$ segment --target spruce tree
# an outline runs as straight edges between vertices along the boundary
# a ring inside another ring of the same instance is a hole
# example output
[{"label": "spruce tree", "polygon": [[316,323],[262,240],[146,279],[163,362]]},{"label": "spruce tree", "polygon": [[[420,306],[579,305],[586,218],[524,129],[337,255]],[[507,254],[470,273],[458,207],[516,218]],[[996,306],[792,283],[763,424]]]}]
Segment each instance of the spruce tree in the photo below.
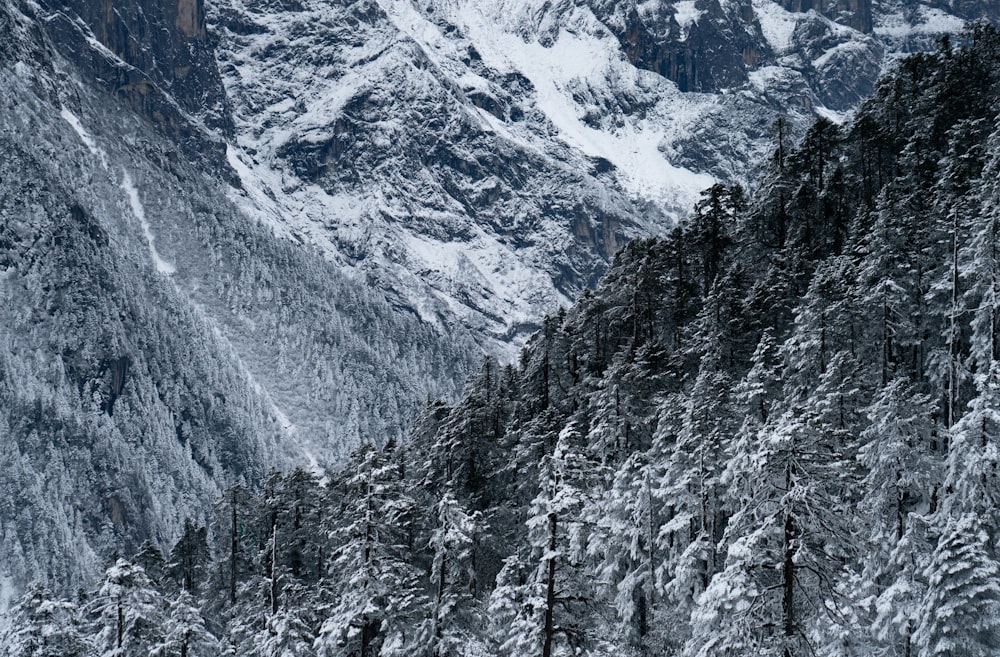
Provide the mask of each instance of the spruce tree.
[{"label": "spruce tree", "polygon": [[29,585],[25,593],[0,621],[0,626],[7,628],[0,635],[0,647],[4,647],[8,657],[90,657],[93,648],[83,628],[78,607],[71,602],[55,598],[51,592],[40,583],[35,582]]},{"label": "spruce tree", "polygon": [[107,570],[101,584],[87,605],[87,609],[94,622],[94,641],[99,655],[112,655],[116,657],[146,657],[151,649],[162,641],[165,614],[167,605],[142,568],[124,559],[120,559]]}]

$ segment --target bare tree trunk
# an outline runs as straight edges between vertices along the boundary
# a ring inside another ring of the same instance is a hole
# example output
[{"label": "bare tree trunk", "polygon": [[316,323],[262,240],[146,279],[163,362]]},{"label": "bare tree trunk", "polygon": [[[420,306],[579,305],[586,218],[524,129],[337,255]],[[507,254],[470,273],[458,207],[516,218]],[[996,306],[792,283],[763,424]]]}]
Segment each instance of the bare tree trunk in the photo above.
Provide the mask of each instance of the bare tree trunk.
[{"label": "bare tree trunk", "polygon": [[549,530],[546,601],[544,627],[543,657],[551,657],[554,640],[554,607],[556,602],[555,585],[555,579],[556,569],[555,556],[557,532],[557,517],[554,512],[549,514]]},{"label": "bare tree trunk", "polygon": [[433,631],[435,643],[435,657],[442,657],[442,651],[443,629],[441,616],[441,612],[446,583],[446,564],[447,560],[446,554],[441,557],[439,569],[435,601],[433,623]]},{"label": "bare tree trunk", "polygon": [[272,615],[276,615],[279,608],[278,562],[277,525],[277,515],[276,511],[272,513],[272,542],[270,594],[271,610]]},{"label": "bare tree trunk", "polygon": [[120,651],[123,645],[124,627],[124,616],[122,603],[119,598],[117,605],[117,647]]},{"label": "bare tree trunk", "polygon": [[[783,598],[782,602],[784,634],[786,639],[794,636],[795,630],[794,605],[794,592],[795,570],[794,556],[795,552],[793,543],[795,531],[793,517],[790,509],[786,509],[785,513],[783,533],[783,550],[784,554],[783,565]],[[792,483],[792,466],[790,462],[786,467],[786,490],[790,490]],[[786,657],[791,657],[791,652],[786,642],[784,653]]]},{"label": "bare tree trunk", "polygon": [[957,420],[956,416],[958,401],[958,394],[957,390],[958,382],[957,362],[958,354],[957,318],[958,308],[958,282],[959,278],[958,255],[958,217],[956,213],[953,220],[952,251],[951,294],[951,305],[949,321],[949,361],[948,420],[948,429],[952,427]]},{"label": "bare tree trunk", "polygon": [[231,543],[230,566],[230,599],[231,605],[236,605],[236,594],[238,554],[239,548],[237,507],[237,496],[235,486],[232,491],[231,506]]}]

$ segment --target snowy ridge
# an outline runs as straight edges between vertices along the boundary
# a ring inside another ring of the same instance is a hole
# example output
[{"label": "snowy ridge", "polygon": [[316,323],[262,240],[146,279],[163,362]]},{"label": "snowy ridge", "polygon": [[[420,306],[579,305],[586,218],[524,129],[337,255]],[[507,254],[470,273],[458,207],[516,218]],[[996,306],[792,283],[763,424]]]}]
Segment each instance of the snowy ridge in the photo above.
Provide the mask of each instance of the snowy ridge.
[{"label": "snowy ridge", "polygon": [[[305,11],[270,15],[246,14],[265,30],[247,37],[232,35],[220,53],[226,84],[235,102],[239,146],[229,153],[247,191],[238,193],[259,207],[248,211],[324,250],[330,259],[361,270],[377,281],[389,276],[394,287],[424,320],[438,323],[452,318],[490,334],[510,354],[542,314],[566,302],[601,269],[592,261],[566,262],[563,244],[584,240],[579,248],[598,248],[608,259],[624,237],[663,230],[686,211],[715,177],[670,164],[671,141],[691,133],[693,124],[716,104],[714,97],[684,98],[670,82],[629,65],[612,35],[585,9],[569,10],[568,25],[547,48],[524,32],[544,13],[539,3],[508,3],[496,8],[473,2],[440,3],[431,16],[406,0],[386,0],[378,5],[386,13],[379,22],[361,27],[365,37],[331,52],[327,44],[340,33],[340,16],[324,4],[307,2]],[[284,153],[293,148],[322,146],[343,130],[356,100],[393,105],[388,93],[414,98],[419,111],[440,112],[442,105],[457,113],[457,130],[516,158],[540,160],[555,174],[530,183],[538,187],[520,209],[502,174],[468,180],[462,194],[497,199],[507,207],[483,208],[513,226],[496,231],[456,198],[450,182],[441,190],[439,171],[395,171],[397,143],[426,128],[392,112],[366,118],[373,149],[386,151],[385,160],[358,183],[304,180]],[[567,194],[567,184],[580,190],[575,196],[615,218],[596,247],[586,246],[596,229],[567,226],[564,218],[538,216],[534,203]],[[620,88],[652,105],[644,118],[620,114],[614,126],[592,122],[602,104],[613,102]],[[286,69],[281,57],[259,62],[252,53],[282,47],[296,66]],[[526,81],[527,91],[512,97],[498,81],[514,75]],[[480,105],[487,101],[532,116],[528,122]],[[579,175],[598,161],[610,172],[601,180]],[[426,180],[416,198],[399,179]],[[578,273],[560,283],[555,265]],[[401,69],[415,71],[394,85]],[[476,65],[470,66],[467,58],[474,49]]]}]

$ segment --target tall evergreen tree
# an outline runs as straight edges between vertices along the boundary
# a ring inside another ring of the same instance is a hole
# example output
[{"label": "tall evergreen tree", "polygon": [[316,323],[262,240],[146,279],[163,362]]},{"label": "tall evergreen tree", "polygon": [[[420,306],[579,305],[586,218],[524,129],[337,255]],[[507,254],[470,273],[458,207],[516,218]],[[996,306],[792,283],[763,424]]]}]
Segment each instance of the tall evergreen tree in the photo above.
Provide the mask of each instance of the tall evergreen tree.
[{"label": "tall evergreen tree", "polygon": [[331,537],[335,546],[331,558],[331,576],[334,587],[330,593],[331,603],[323,611],[324,618],[316,640],[317,653],[322,657],[342,656],[377,657],[381,655],[406,654],[410,647],[408,643],[416,638],[414,630],[419,624],[417,619],[428,607],[420,585],[421,576],[411,561],[403,519],[412,512],[414,504],[399,474],[398,465],[389,455],[370,445],[362,445],[354,456],[350,471],[346,473],[346,488],[350,496],[344,516],[345,524],[336,529]]},{"label": "tall evergreen tree", "polygon": [[107,569],[101,585],[89,602],[87,607],[95,626],[95,645],[99,654],[117,657],[146,657],[151,649],[162,641],[165,614],[167,605],[142,568],[124,559],[119,559],[114,565]]},{"label": "tall evergreen tree", "polygon": [[211,657],[219,654],[219,641],[206,629],[205,621],[197,607],[195,600],[187,589],[183,589],[172,603],[163,627],[163,639],[150,650],[149,657]]},{"label": "tall evergreen tree", "polygon": [[49,590],[39,583],[32,583],[20,599],[5,615],[0,624],[7,628],[0,635],[0,647],[4,647],[9,657],[89,657],[93,649],[82,626],[79,609],[71,602],[55,598]]}]

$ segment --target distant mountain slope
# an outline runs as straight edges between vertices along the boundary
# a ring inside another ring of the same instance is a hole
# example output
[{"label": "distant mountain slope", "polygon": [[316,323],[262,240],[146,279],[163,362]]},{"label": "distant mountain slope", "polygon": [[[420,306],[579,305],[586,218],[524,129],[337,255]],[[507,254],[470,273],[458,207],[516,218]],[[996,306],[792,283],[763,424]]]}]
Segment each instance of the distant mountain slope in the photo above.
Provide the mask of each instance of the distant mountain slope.
[{"label": "distant mountain slope", "polygon": [[0,22],[15,37],[4,44],[0,83],[0,432],[2,499],[0,503],[0,580],[19,586],[36,577],[63,591],[88,582],[111,551],[133,548],[148,538],[165,545],[186,515],[199,515],[229,482],[258,482],[270,468],[338,460],[362,438],[379,441],[401,436],[428,395],[453,395],[481,351],[465,332],[427,325],[344,273],[314,250],[273,235],[268,227],[244,216],[202,164],[192,165],[178,148],[62,58],[39,28],[38,7],[8,4],[0,8]]},{"label": "distant mountain slope", "polygon": [[846,655],[993,656],[1000,650],[1000,45],[1000,30],[979,25],[954,46],[905,59],[843,127],[819,118],[800,141],[766,159],[761,184],[749,197],[737,186],[715,185],[702,195],[691,216],[664,237],[633,240],[619,251],[601,282],[569,308],[553,309],[514,365],[486,358],[457,403],[430,400],[407,441],[360,445],[339,469],[274,473],[258,486],[232,488],[217,503],[210,530],[188,523],[166,560],[150,548],[109,565],[81,606],[32,586],[10,615],[14,630],[0,635],[12,657],[35,657],[40,637],[76,648],[58,654],[145,655],[197,646],[206,654],[319,657],[434,655],[525,657],[694,657]]},{"label": "distant mountain slope", "polygon": [[519,344],[544,308],[574,298],[584,286],[592,285],[617,247],[631,237],[661,233],[688,212],[699,192],[717,179],[748,182],[774,140],[772,125],[782,115],[791,134],[801,130],[816,113],[838,117],[869,93],[885,62],[901,51],[931,47],[933,39],[987,13],[970,7],[941,8],[916,2],[832,3],[820,14],[807,3],[764,0],[651,2],[505,0],[494,4],[461,0],[362,0],[348,3],[217,0],[206,5],[208,26],[218,34],[218,63],[233,111],[236,138],[230,156],[246,187],[274,200],[266,214],[306,240],[321,245],[337,261],[359,270],[431,321],[460,321],[498,341]]}]

